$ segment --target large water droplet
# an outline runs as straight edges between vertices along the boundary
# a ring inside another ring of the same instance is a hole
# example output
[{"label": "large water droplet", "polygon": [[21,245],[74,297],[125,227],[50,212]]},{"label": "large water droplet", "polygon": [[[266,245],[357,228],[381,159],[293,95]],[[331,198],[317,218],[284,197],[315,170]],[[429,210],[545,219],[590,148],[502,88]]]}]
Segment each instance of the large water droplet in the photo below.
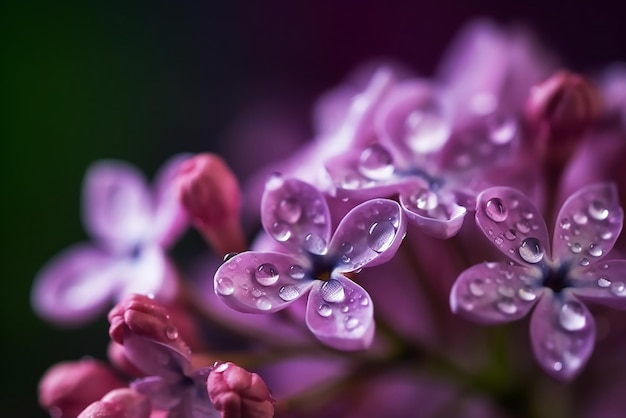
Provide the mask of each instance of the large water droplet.
[{"label": "large water droplet", "polygon": [[345,291],[341,283],[335,279],[331,279],[323,283],[320,292],[321,297],[327,302],[334,303],[342,302],[345,298]]},{"label": "large water droplet", "polygon": [[583,225],[587,223],[588,222],[588,218],[587,217],[584,213],[580,212],[577,213],[573,215],[573,220],[576,224],[581,225]]},{"label": "large water droplet", "polygon": [[586,326],[586,320],[585,313],[584,309],[580,303],[576,301],[569,301],[562,305],[561,309],[559,313],[559,322],[564,329],[568,331],[578,331],[582,329]]},{"label": "large water droplet", "polygon": [[321,255],[325,253],[327,248],[327,243],[322,237],[317,234],[310,233],[305,236],[303,244],[304,249],[310,253],[317,255]]},{"label": "large water droplet", "polygon": [[589,204],[588,208],[588,212],[591,217],[596,220],[606,220],[609,214],[609,211],[602,202],[594,200]]},{"label": "large water droplet", "polygon": [[614,295],[619,296],[621,297],[626,296],[626,286],[623,282],[619,281],[611,284],[610,289],[610,290]]},{"label": "large water droplet", "polygon": [[514,300],[511,298],[505,297],[496,302],[496,307],[503,313],[509,315],[514,315],[517,311],[517,307],[515,304]]},{"label": "large water droplet", "polygon": [[270,310],[272,307],[272,303],[267,297],[263,296],[258,298],[256,302],[256,306],[259,310],[266,311]]},{"label": "large water droplet", "polygon": [[591,244],[589,248],[589,253],[591,256],[598,257],[602,256],[603,252],[603,250],[596,244]]},{"label": "large water droplet", "polygon": [[519,249],[519,254],[522,259],[529,263],[535,264],[541,261],[544,255],[543,250],[538,239],[533,237],[529,237],[522,241],[522,243]]},{"label": "large water droplet", "polygon": [[418,209],[427,211],[435,209],[438,205],[438,198],[437,194],[429,189],[425,188],[422,188],[416,192],[412,195],[410,199],[415,205]]},{"label": "large water droplet", "polygon": [[304,278],[305,276],[305,272],[303,268],[301,266],[297,265],[291,265],[288,271],[289,278],[290,277],[295,280],[300,280]]},{"label": "large water droplet", "polygon": [[347,316],[345,322],[345,326],[348,331],[354,330],[359,324],[360,322],[357,318],[349,316]]},{"label": "large water droplet", "polygon": [[442,117],[434,111],[425,111],[415,110],[406,118],[406,131],[405,140],[410,149],[417,153],[431,153],[439,150],[447,141],[450,134],[450,127]]},{"label": "large water droplet", "polygon": [[580,243],[572,243],[570,247],[570,251],[575,254],[579,254],[582,250],[582,247]]},{"label": "large water droplet", "polygon": [[165,330],[165,334],[168,339],[173,340],[177,339],[179,334],[177,328],[174,326],[168,326]]},{"label": "large water droplet", "polygon": [[606,277],[603,276],[599,278],[597,282],[598,286],[602,288],[607,288],[611,285],[611,281]]},{"label": "large water droplet", "polygon": [[287,223],[294,224],[298,222],[302,214],[302,208],[298,202],[294,199],[284,199],[280,201],[278,206],[277,213],[278,217]]},{"label": "large water droplet", "polygon": [[367,241],[370,248],[377,253],[381,253],[388,249],[392,244],[396,234],[396,230],[391,222],[387,220],[379,222],[376,222],[371,225],[368,231]]},{"label": "large water droplet", "polygon": [[285,285],[287,286],[282,286],[279,290],[279,296],[282,300],[286,301],[290,301],[294,300],[298,297],[300,293],[297,287],[293,285]]},{"label": "large water droplet", "polygon": [[514,118],[501,115],[493,115],[488,121],[489,138],[494,144],[501,145],[507,144],[513,140],[517,131],[517,123]]},{"label": "large water droplet", "polygon": [[471,280],[468,286],[470,293],[474,296],[479,297],[484,295],[485,293],[485,288],[486,284],[485,280],[480,278],[476,278],[476,279]]},{"label": "large water droplet", "polygon": [[384,147],[378,144],[375,144],[368,147],[361,153],[359,163],[359,171],[365,176],[371,179],[378,180],[382,180],[390,177],[393,173],[394,169],[392,156]]},{"label": "large water droplet", "polygon": [[263,286],[270,286],[274,284],[278,281],[279,277],[278,269],[272,264],[268,263],[264,263],[258,267],[254,274],[257,282]]},{"label": "large water droplet", "polygon": [[273,237],[279,242],[283,242],[287,241],[291,237],[292,233],[290,226],[282,222],[274,222],[271,228],[270,232]]},{"label": "large water droplet", "polygon": [[318,314],[323,317],[327,317],[331,316],[332,312],[332,308],[329,305],[325,304],[321,304],[318,308]]},{"label": "large water droplet", "polygon": [[506,208],[501,199],[497,198],[493,198],[488,200],[485,206],[485,212],[488,217],[495,222],[500,223],[507,219],[508,212]]},{"label": "large water droplet", "polygon": [[217,279],[216,285],[216,289],[219,294],[226,296],[232,295],[234,292],[234,287],[233,283],[231,279],[224,277],[222,277]]},{"label": "large water droplet", "polygon": [[528,286],[525,286],[518,289],[518,295],[522,300],[527,301],[532,301],[536,299],[537,297],[536,293],[535,293],[534,289]]}]

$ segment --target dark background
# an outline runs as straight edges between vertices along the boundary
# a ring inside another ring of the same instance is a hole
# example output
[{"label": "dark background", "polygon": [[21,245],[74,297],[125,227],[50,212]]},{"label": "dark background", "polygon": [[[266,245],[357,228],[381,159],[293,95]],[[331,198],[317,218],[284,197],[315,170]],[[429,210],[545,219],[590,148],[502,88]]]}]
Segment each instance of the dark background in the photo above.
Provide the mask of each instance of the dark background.
[{"label": "dark background", "polygon": [[594,1],[579,5],[564,1],[400,1],[261,0],[212,2],[154,1],[145,4],[30,2],[0,2],[0,156],[2,256],[0,275],[0,417],[44,417],[35,400],[38,377],[54,362],[90,355],[104,358],[107,325],[104,320],[77,331],[57,331],[34,316],[29,305],[30,284],[39,267],[64,247],[86,238],[79,219],[80,185],[87,164],[99,158],[120,158],[136,164],[150,176],[169,155],[182,151],[230,152],[225,140],[240,117],[256,109],[269,119],[279,119],[299,137],[307,137],[312,129],[308,112],[316,95],[340,82],[360,61],[384,55],[404,63],[421,74],[431,74],[442,52],[462,25],[474,17],[490,17],[504,23],[523,22],[533,29],[546,46],[558,52],[570,69],[593,70],[626,57],[624,25],[626,14],[616,2]]}]

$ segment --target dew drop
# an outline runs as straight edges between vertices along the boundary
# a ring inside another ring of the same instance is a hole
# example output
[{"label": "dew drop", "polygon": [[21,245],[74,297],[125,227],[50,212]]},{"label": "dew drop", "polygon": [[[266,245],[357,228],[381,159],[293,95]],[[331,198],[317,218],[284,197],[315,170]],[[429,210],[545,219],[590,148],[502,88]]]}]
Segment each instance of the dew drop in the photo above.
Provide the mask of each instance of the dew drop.
[{"label": "dew drop", "polygon": [[504,239],[500,236],[498,236],[494,238],[494,242],[497,246],[501,246],[504,241]]},{"label": "dew drop", "polygon": [[497,116],[494,116],[490,118],[488,122],[489,138],[494,144],[501,145],[507,144],[513,140],[517,131],[517,124],[514,118],[502,116],[503,115]]},{"label": "dew drop", "polygon": [[587,223],[588,222],[588,218],[587,217],[584,213],[580,212],[577,213],[573,215],[573,220],[576,224],[581,225],[583,225]]},{"label": "dew drop", "polygon": [[557,361],[553,363],[553,369],[556,371],[561,371],[563,366],[563,364],[561,362]]},{"label": "dew drop", "polygon": [[229,363],[225,362],[216,362],[213,367],[213,372],[219,373],[223,373],[224,372],[228,369],[229,365]]},{"label": "dew drop", "polygon": [[486,284],[485,280],[480,278],[476,278],[471,281],[470,282],[468,286],[470,293],[474,296],[479,297],[484,295],[485,293],[485,288]]},{"label": "dew drop", "polygon": [[303,245],[304,249],[310,253],[317,255],[321,255],[325,253],[327,248],[327,243],[322,237],[317,234],[309,233],[305,237]]},{"label": "dew drop", "polygon": [[342,313],[346,313],[350,310],[349,306],[345,305],[343,305],[340,310],[341,310]]},{"label": "dew drop", "polygon": [[256,302],[256,306],[259,310],[266,311],[270,310],[272,307],[272,303],[268,298],[263,296],[263,297],[258,298]]},{"label": "dew drop", "polygon": [[173,340],[177,339],[179,334],[177,328],[174,326],[168,326],[165,330],[165,334],[168,339]]},{"label": "dew drop", "polygon": [[602,256],[603,252],[601,248],[596,244],[591,244],[589,248],[589,254],[594,257],[598,257]]},{"label": "dew drop", "polygon": [[354,248],[352,244],[348,242],[343,242],[340,247],[340,252],[343,254],[347,254],[345,255],[352,253],[352,252]]},{"label": "dew drop", "polygon": [[516,225],[517,229],[520,233],[525,234],[529,232],[530,231],[530,227],[527,221],[519,221]]},{"label": "dew drop", "polygon": [[282,199],[278,206],[277,212],[277,216],[284,221],[290,224],[294,224],[298,222],[302,214],[302,208],[298,202],[294,199]]},{"label": "dew drop", "polygon": [[304,278],[305,276],[305,272],[303,268],[301,266],[297,265],[293,265],[289,267],[288,273],[289,277],[290,277],[295,280],[300,280]]},{"label": "dew drop", "polygon": [[572,243],[570,247],[570,251],[575,254],[577,254],[581,253],[582,249],[582,247],[580,243]]},{"label": "dew drop", "polygon": [[256,298],[257,298],[263,295],[263,291],[261,289],[254,287],[251,291],[251,295]]},{"label": "dew drop", "polygon": [[610,289],[613,294],[621,297],[626,296],[626,287],[624,283],[620,281],[611,284]]},{"label": "dew drop", "polygon": [[216,287],[216,289],[218,293],[224,296],[228,296],[233,294],[235,289],[233,283],[231,279],[224,277],[222,277],[217,280]]},{"label": "dew drop", "polygon": [[341,258],[341,262],[345,264],[347,264],[351,262],[351,258],[350,257],[346,255],[342,255]]},{"label": "dew drop", "polygon": [[264,263],[258,267],[254,274],[257,282],[263,286],[270,286],[276,283],[279,278],[279,274],[277,268],[272,264],[268,263]]},{"label": "dew drop", "polygon": [[562,218],[559,223],[559,225],[562,229],[567,230],[571,227],[571,223],[569,219],[570,218]]},{"label": "dew drop", "polygon": [[368,231],[367,241],[370,248],[377,253],[382,253],[390,247],[394,241],[396,230],[391,222],[387,220],[383,221],[377,222],[371,224]]},{"label": "dew drop", "polygon": [[533,237],[529,237],[522,241],[522,243],[519,249],[519,254],[522,259],[529,263],[535,264],[539,262],[543,259],[544,253],[541,247],[540,243],[538,239]]},{"label": "dew drop", "polygon": [[608,288],[611,284],[611,282],[607,277],[603,276],[599,278],[597,282],[598,286],[602,288]]},{"label": "dew drop", "polygon": [[610,240],[613,236],[612,232],[610,231],[604,231],[600,236],[601,239],[606,240]]},{"label": "dew drop", "polygon": [[361,306],[368,306],[369,304],[369,298],[367,297],[363,297],[360,301]]},{"label": "dew drop", "polygon": [[585,267],[589,265],[590,263],[589,259],[588,259],[585,257],[581,259],[580,264],[580,265]]},{"label": "dew drop", "polygon": [[226,254],[225,254],[223,258],[224,263],[225,262],[228,261],[234,257],[239,253],[235,252],[230,252]]},{"label": "dew drop", "polygon": [[505,221],[507,217],[508,212],[501,199],[497,198],[493,198],[488,200],[485,206],[485,212],[488,217],[495,222],[499,223]]},{"label": "dew drop", "polygon": [[406,131],[405,138],[406,143],[415,153],[429,153],[437,151],[445,144],[450,134],[450,127],[440,115],[434,111],[427,111],[415,110],[407,117],[405,127]]},{"label": "dew drop", "polygon": [[323,304],[319,306],[317,311],[319,315],[326,318],[332,315],[332,308],[328,305],[327,304]]},{"label": "dew drop", "polygon": [[350,316],[348,316],[347,318],[346,316],[345,326],[348,331],[354,330],[359,324],[360,322],[358,319]]},{"label": "dew drop", "polygon": [[603,220],[608,219],[609,211],[602,202],[595,200],[589,204],[588,208],[588,212],[591,217],[596,220]]},{"label": "dew drop", "polygon": [[280,242],[284,242],[288,240],[292,236],[292,232],[290,226],[282,222],[274,222],[271,228],[271,234],[276,240]]},{"label": "dew drop", "polygon": [[559,313],[559,323],[565,330],[570,331],[578,331],[582,329],[586,326],[586,320],[585,313],[584,309],[580,303],[576,301],[569,301],[563,304]]},{"label": "dew drop", "polygon": [[292,301],[296,299],[300,294],[300,293],[297,287],[293,285],[284,285],[286,286],[282,286],[279,290],[279,297],[283,300],[289,302],[287,301]]},{"label": "dew drop", "polygon": [[415,205],[418,209],[427,211],[435,209],[439,203],[437,194],[429,189],[425,188],[422,188],[412,195],[410,200],[414,202]]},{"label": "dew drop", "polygon": [[390,153],[382,146],[378,144],[375,144],[368,147],[361,153],[359,163],[359,171],[365,176],[371,179],[378,180],[382,180],[388,178],[392,175],[394,170],[393,159]]},{"label": "dew drop", "polygon": [[347,173],[349,174],[346,174],[341,183],[341,188],[342,186],[344,189],[353,190],[360,188],[361,182],[359,178],[356,174],[352,173]]},{"label": "dew drop", "polygon": [[509,315],[514,315],[517,311],[517,307],[514,302],[515,301],[511,298],[506,297],[501,299],[496,303],[496,307],[503,313]]},{"label": "dew drop", "polygon": [[507,230],[504,236],[506,236],[504,237],[510,241],[511,241],[515,240],[517,236],[516,233],[517,232],[513,229],[508,229],[510,230]]},{"label": "dew drop", "polygon": [[529,301],[529,302],[534,300],[538,297],[532,288],[528,286],[524,286],[524,287],[519,288],[518,293],[519,298],[525,301]]},{"label": "dew drop", "polygon": [[341,302],[345,300],[345,291],[341,283],[335,279],[331,279],[323,283],[320,292],[321,297],[327,302],[334,303]]}]

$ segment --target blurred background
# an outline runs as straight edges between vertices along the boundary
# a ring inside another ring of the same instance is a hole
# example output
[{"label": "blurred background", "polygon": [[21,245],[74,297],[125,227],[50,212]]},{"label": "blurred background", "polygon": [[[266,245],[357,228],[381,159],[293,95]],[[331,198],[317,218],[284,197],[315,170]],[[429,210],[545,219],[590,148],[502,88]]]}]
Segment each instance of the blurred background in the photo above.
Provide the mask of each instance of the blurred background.
[{"label": "blurred background", "polygon": [[[154,1],[141,5],[137,2],[23,2],[0,2],[0,125],[1,239],[0,302],[1,328],[0,417],[46,417],[35,402],[38,379],[54,362],[77,359],[85,355],[104,358],[108,337],[105,319],[80,330],[56,330],[33,315],[29,301],[32,280],[39,268],[51,257],[72,243],[87,239],[80,222],[80,186],[85,169],[94,159],[111,158],[128,160],[152,176],[163,161],[173,153],[210,151],[224,153],[228,159],[238,159],[230,142],[242,119],[256,118],[268,122],[269,136],[274,122],[283,126],[283,132],[298,140],[310,137],[312,130],[310,111],[317,95],[339,83],[361,61],[383,56],[399,61],[420,74],[431,75],[443,51],[461,27],[475,17],[488,17],[503,23],[523,23],[533,30],[546,48],[556,51],[568,67],[581,71],[595,71],[614,61],[626,60],[626,44],[623,37],[624,11],[619,2],[592,1],[577,5],[564,1],[536,1],[510,2],[492,0],[458,1],[395,1],[299,0],[172,2]],[[285,147],[257,157],[269,160],[291,152],[294,142],[287,140]]]}]

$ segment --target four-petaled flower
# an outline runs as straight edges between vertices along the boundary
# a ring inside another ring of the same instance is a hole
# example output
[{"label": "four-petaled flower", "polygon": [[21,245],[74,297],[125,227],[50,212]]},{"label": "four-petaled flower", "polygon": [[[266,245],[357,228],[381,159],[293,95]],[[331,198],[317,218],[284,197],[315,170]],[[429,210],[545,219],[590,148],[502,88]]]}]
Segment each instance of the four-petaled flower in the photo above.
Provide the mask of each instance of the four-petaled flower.
[{"label": "four-petaled flower", "polygon": [[374,199],[357,206],[342,219],[332,237],[329,209],[323,195],[316,189],[308,184],[295,179],[284,179],[280,176],[273,176],[267,183],[261,206],[262,223],[266,232],[287,249],[289,253],[250,251],[236,255],[224,263],[215,274],[215,292],[227,305],[239,311],[256,313],[280,311],[310,290],[306,313],[306,323],[313,334],[321,341],[336,348],[346,350],[363,349],[371,344],[374,334],[373,306],[369,295],[363,288],[346,276],[366,267],[383,263],[393,257],[405,235],[406,225],[400,206],[394,200]]},{"label": "four-petaled flower", "polygon": [[622,228],[623,216],[614,184],[598,183],[584,188],[575,193],[563,204],[556,221],[551,254],[548,244],[548,233],[546,225],[537,209],[522,193],[510,188],[496,187],[485,190],[478,196],[476,218],[477,224],[490,241],[515,263],[485,263],[468,268],[459,276],[452,289],[450,299],[452,310],[467,318],[478,322],[495,324],[522,318],[536,304],[530,323],[530,335],[535,356],[547,373],[559,380],[570,380],[580,371],[592,353],[595,341],[595,322],[582,301],[590,301],[620,309],[626,309],[626,260],[600,261],[612,248]]},{"label": "four-petaled flower", "polygon": [[32,303],[35,310],[43,317],[53,322],[64,325],[80,325],[90,320],[103,311],[110,302],[133,293],[152,294],[160,300],[167,300],[173,296],[176,288],[175,274],[164,250],[175,241],[186,227],[187,221],[173,188],[173,179],[184,156],[174,156],[161,170],[157,176],[152,194],[142,175],[135,168],[121,161],[101,161],[90,167],[86,175],[83,186],[83,221],[86,229],[95,240],[94,244],[78,244],[68,249],[49,262],[38,274],[32,292]]}]

